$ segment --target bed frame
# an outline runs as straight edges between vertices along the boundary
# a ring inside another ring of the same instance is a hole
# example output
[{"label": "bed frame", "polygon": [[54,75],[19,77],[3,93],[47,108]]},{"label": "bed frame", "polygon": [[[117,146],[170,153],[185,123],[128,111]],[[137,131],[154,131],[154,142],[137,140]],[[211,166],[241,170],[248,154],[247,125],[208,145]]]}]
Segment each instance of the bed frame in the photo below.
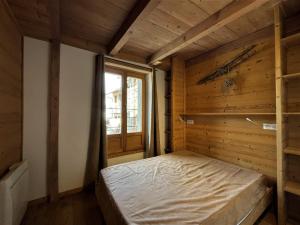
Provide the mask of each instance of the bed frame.
[{"label": "bed frame", "polygon": [[[123,215],[113,215],[107,211],[110,207],[115,208],[114,201],[112,197],[113,196],[107,195],[109,190],[105,190],[102,188],[106,185],[97,185],[96,183],[96,197],[104,218],[107,225],[127,225],[127,224],[125,220],[122,216]],[[270,205],[272,201],[273,192],[273,188],[268,188],[267,192],[265,194],[262,198],[258,203],[256,207],[251,210],[237,225],[253,225]],[[100,178],[99,183],[100,182],[105,182]],[[106,194],[101,194],[99,193],[103,193],[106,192]],[[103,205],[104,201],[106,205]]]},{"label": "bed frame", "polygon": [[271,204],[272,200],[273,192],[273,188],[268,188],[267,192],[266,193],[262,199],[259,202],[256,207],[251,210],[244,218],[241,222],[236,225],[253,225],[259,218],[268,207]]}]

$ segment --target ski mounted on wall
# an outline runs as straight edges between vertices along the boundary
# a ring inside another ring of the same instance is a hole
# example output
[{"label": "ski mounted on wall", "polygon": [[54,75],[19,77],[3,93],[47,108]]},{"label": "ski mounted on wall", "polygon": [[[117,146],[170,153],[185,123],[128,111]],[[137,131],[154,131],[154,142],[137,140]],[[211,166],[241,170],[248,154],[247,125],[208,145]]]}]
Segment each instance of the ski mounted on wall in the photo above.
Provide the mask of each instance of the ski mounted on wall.
[{"label": "ski mounted on wall", "polygon": [[255,49],[256,45],[252,45],[239,54],[230,61],[222,66],[218,68],[213,72],[209,74],[202,79],[197,82],[199,85],[207,83],[207,82],[215,80],[215,79],[228,73],[234,68],[252,56],[256,53]]}]

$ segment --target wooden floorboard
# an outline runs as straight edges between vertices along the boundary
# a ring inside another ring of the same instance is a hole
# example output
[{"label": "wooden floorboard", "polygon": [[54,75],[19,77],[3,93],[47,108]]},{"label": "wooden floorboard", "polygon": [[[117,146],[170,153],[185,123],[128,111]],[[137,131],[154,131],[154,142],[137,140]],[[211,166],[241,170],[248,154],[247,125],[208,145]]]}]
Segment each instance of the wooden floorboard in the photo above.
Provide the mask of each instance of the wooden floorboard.
[{"label": "wooden floorboard", "polygon": [[[80,193],[65,197],[54,203],[44,203],[31,206],[28,209],[23,220],[22,225],[105,225],[99,207],[98,207],[96,198],[93,192],[82,192]],[[260,221],[257,222],[256,225],[276,225],[276,221],[275,217],[273,213],[267,212]]]},{"label": "wooden floorboard", "polygon": [[46,203],[30,206],[27,211],[23,220],[22,225],[104,225],[103,219],[94,194],[90,192],[84,192],[77,194],[63,198],[56,202],[52,203]]},{"label": "wooden floorboard", "polygon": [[262,220],[257,223],[257,225],[275,225],[277,224],[276,221],[275,217],[273,213],[267,213]]}]

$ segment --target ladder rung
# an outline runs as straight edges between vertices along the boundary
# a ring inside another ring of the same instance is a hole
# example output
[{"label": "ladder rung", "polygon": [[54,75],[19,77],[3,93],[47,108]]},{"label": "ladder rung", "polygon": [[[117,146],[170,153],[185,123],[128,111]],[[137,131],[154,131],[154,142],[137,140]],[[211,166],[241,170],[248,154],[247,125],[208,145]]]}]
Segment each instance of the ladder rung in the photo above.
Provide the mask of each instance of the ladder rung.
[{"label": "ladder rung", "polygon": [[287,181],[285,185],[285,191],[296,195],[300,196],[300,183],[299,183],[292,181]]},{"label": "ladder rung", "polygon": [[286,79],[297,78],[299,77],[300,79],[300,73],[294,73],[292,74],[287,74],[282,76],[282,78]]},{"label": "ladder rung", "polygon": [[284,153],[293,155],[297,155],[300,156],[300,148],[290,147],[288,147],[283,150],[284,152]]},{"label": "ladder rung", "polygon": [[283,44],[289,46],[295,44],[300,43],[300,33],[295,33],[297,34],[290,35],[281,39],[282,43]]}]

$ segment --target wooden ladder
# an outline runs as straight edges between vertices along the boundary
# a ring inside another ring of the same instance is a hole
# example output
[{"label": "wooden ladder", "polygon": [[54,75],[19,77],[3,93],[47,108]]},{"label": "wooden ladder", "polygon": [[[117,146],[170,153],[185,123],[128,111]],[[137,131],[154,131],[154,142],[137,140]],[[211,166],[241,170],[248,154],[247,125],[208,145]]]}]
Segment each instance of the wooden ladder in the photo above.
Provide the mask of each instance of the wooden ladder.
[{"label": "wooden ladder", "polygon": [[300,112],[286,112],[286,103],[288,96],[285,94],[287,81],[291,79],[300,78],[300,73],[287,74],[286,55],[286,49],[289,47],[300,43],[300,33],[289,36],[283,38],[282,10],[280,3],[274,7],[274,18],[275,40],[275,61],[276,95],[276,117],[277,129],[276,133],[277,147],[277,185],[278,207],[278,225],[285,225],[287,220],[286,205],[286,192],[288,192],[300,196],[300,183],[288,180],[285,168],[288,162],[286,159],[288,154],[293,155],[300,156],[300,148],[290,147],[287,143],[287,124],[290,120],[289,116],[300,116]]}]

